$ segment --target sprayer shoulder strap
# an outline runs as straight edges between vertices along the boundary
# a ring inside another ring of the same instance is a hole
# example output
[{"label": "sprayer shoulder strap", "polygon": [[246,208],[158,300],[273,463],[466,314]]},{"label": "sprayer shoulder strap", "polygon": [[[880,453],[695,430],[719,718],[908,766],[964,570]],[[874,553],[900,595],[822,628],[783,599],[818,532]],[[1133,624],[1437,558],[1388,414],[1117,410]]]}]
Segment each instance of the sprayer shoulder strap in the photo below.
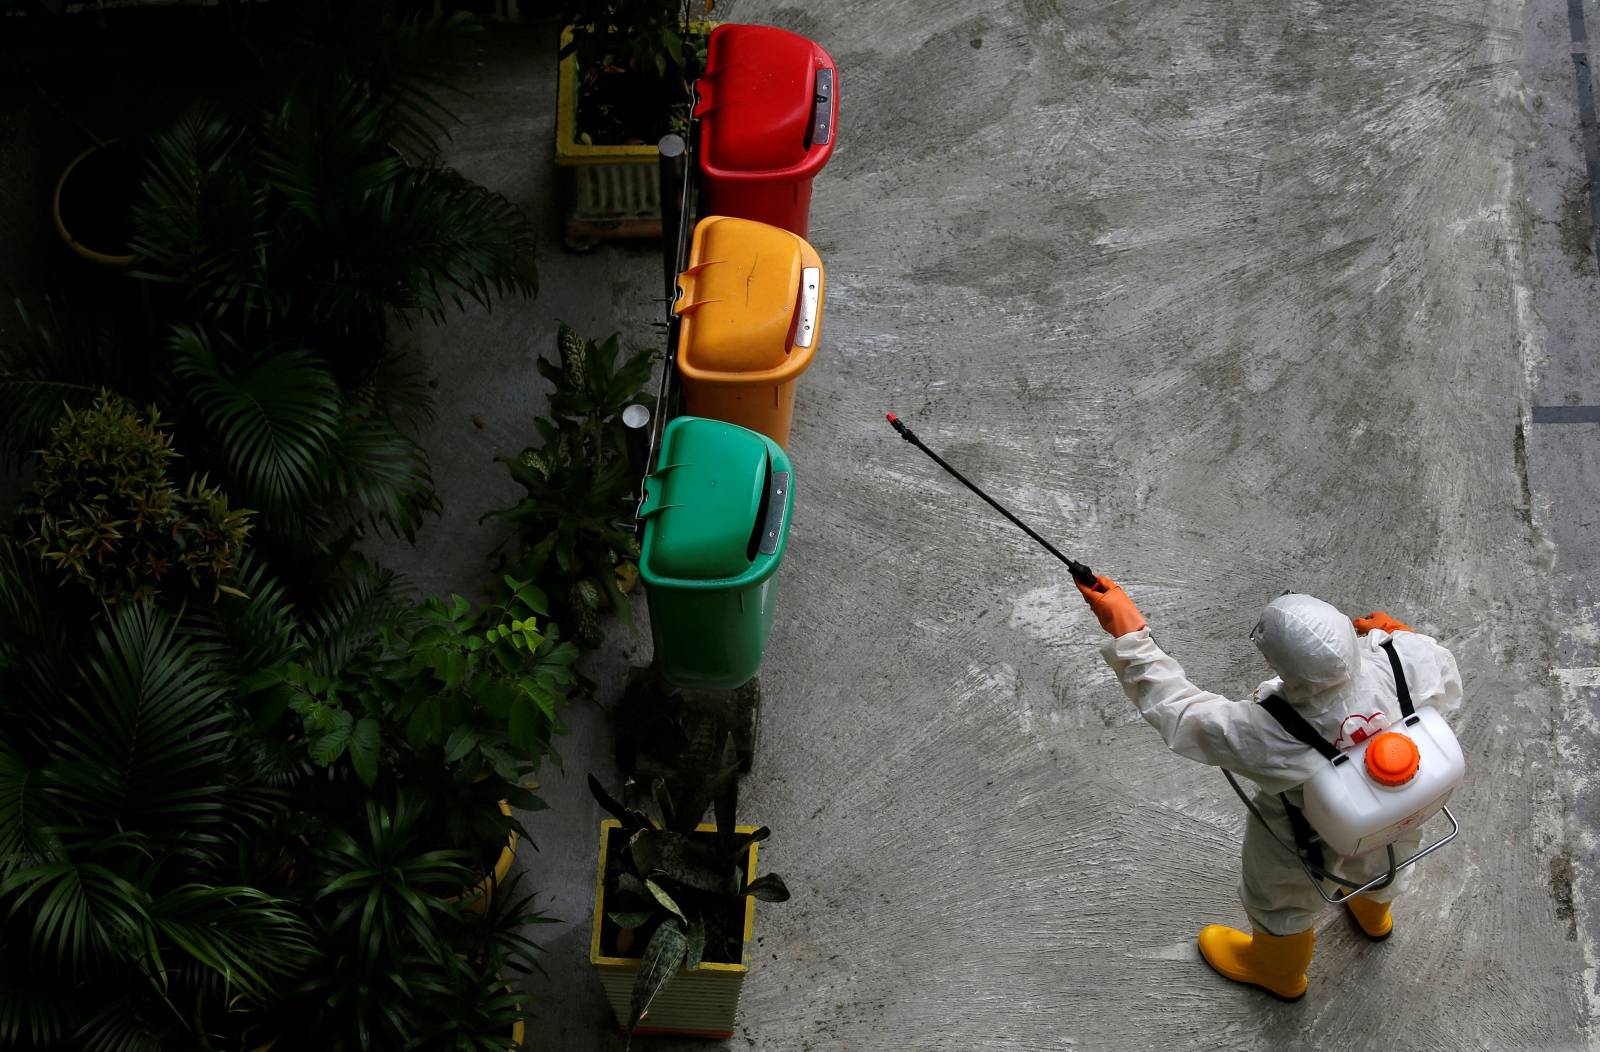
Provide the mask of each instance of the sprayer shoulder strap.
[{"label": "sprayer shoulder strap", "polygon": [[1302,857],[1316,867],[1321,868],[1325,862],[1320,843],[1301,809],[1293,804],[1286,793],[1280,793],[1279,797],[1285,812],[1297,850]]},{"label": "sprayer shoulder strap", "polygon": [[1414,707],[1404,670],[1391,638],[1381,644],[1388,657],[1393,673],[1399,703],[1403,719],[1407,719],[1414,714]]},{"label": "sprayer shoulder strap", "polygon": [[1337,764],[1347,758],[1331,743],[1317,733],[1305,719],[1285,698],[1275,694],[1260,700],[1259,705],[1278,722],[1286,732],[1330,761]]}]

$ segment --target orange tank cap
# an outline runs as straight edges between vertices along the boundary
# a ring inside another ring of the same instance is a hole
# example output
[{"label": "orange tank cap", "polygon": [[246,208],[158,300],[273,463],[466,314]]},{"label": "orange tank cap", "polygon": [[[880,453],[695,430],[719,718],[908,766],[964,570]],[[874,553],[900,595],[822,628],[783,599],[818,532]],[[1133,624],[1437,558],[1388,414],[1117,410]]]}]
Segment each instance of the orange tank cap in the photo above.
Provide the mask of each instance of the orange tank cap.
[{"label": "orange tank cap", "polygon": [[1395,787],[1406,784],[1418,773],[1420,758],[1417,746],[1409,736],[1398,732],[1386,731],[1373,738],[1367,748],[1365,755],[1365,766],[1370,777],[1381,785]]}]

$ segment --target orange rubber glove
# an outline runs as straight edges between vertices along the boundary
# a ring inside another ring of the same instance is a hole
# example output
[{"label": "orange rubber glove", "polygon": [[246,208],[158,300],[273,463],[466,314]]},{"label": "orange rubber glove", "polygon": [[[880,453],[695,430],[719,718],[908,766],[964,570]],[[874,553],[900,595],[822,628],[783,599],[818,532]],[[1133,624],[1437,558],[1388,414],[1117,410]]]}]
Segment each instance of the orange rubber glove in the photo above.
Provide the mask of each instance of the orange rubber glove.
[{"label": "orange rubber glove", "polygon": [[1381,630],[1391,633],[1402,631],[1415,631],[1410,626],[1395,619],[1381,611],[1375,611],[1362,618],[1352,618],[1352,623],[1358,635],[1364,635],[1373,630]]},{"label": "orange rubber glove", "polygon": [[1146,622],[1139,610],[1122,588],[1110,579],[1102,575],[1097,575],[1095,586],[1086,586],[1074,579],[1076,585],[1105,631],[1114,637],[1119,637],[1146,627]]}]

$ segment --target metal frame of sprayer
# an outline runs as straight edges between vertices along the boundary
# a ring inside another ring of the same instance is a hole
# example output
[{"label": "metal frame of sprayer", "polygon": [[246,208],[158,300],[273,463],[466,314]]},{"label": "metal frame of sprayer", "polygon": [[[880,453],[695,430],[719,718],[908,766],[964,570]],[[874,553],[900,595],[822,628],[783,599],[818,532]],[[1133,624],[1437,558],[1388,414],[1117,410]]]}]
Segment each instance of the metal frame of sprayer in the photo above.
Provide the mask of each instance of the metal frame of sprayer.
[{"label": "metal frame of sprayer", "polygon": [[1321,897],[1330,904],[1341,904],[1353,897],[1390,886],[1400,871],[1412,865],[1455,839],[1460,829],[1458,821],[1447,806],[1441,806],[1441,811],[1451,824],[1450,832],[1429,846],[1420,850],[1403,862],[1397,862],[1393,843],[1386,846],[1388,868],[1385,873],[1341,895],[1330,896],[1322,887],[1322,881],[1334,882],[1345,888],[1351,888],[1355,881],[1327,871],[1322,866],[1313,864],[1302,848],[1287,843],[1272,829],[1239,784],[1231,771],[1222,768],[1222,773],[1251,814],[1282,848],[1294,854]]},{"label": "metal frame of sprayer", "polygon": [[[1279,845],[1294,854],[1321,897],[1330,904],[1340,904],[1352,897],[1390,886],[1399,872],[1454,840],[1459,832],[1460,824],[1446,805],[1440,809],[1452,826],[1449,833],[1404,861],[1397,861],[1393,844],[1387,845],[1388,868],[1386,872],[1342,895],[1330,896],[1322,887],[1322,881],[1334,882],[1343,887],[1351,887],[1355,882],[1314,864],[1300,847],[1286,843],[1267,822],[1239,784],[1231,771],[1222,768],[1222,773],[1250,813]],[[1020,519],[954,468],[928,447],[893,412],[886,413],[886,419],[902,438],[926,454],[941,468],[982,499],[1068,567],[1073,578],[1086,587],[1092,587],[1098,579],[1089,566],[1065,555]]]}]

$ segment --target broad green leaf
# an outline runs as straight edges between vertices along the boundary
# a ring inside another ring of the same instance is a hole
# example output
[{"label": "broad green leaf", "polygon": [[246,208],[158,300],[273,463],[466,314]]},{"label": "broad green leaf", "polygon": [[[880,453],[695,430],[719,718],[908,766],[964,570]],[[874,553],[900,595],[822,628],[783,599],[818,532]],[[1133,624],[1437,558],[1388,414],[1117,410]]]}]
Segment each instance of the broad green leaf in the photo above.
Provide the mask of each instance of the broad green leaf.
[{"label": "broad green leaf", "polygon": [[699,966],[703,958],[706,940],[706,927],[703,915],[697,914],[689,923],[687,934],[687,940],[684,967],[691,971]]},{"label": "broad green leaf", "polygon": [[629,1037],[633,1033],[644,1013],[659,992],[676,973],[682,963],[687,947],[686,932],[676,923],[670,921],[659,926],[642,956],[630,1003]]},{"label": "broad green leaf", "polygon": [[651,879],[645,879],[646,888],[654,899],[670,912],[676,915],[681,919],[687,920],[682,909],[665,889]]},{"label": "broad green leaf", "polygon": [[480,736],[474,728],[464,725],[456,728],[449,737],[445,745],[445,762],[453,762],[458,761],[476,748],[480,741]]},{"label": "broad green leaf", "polygon": [[745,886],[743,893],[763,901],[772,902],[780,902],[787,901],[790,897],[790,893],[781,877],[775,874],[765,874]]},{"label": "broad green leaf", "polygon": [[350,711],[339,709],[327,709],[333,721],[332,727],[312,742],[309,751],[313,761],[323,766],[328,766],[335,762],[345,751],[349,744],[354,725],[354,719]]},{"label": "broad green leaf", "polygon": [[515,809],[526,811],[538,811],[548,809],[548,803],[529,789],[519,786],[506,790],[505,799]]},{"label": "broad green leaf", "polygon": [[378,775],[378,763],[381,750],[381,737],[379,721],[371,717],[366,717],[356,722],[349,740],[348,748],[353,766],[358,776],[368,786],[374,785]]},{"label": "broad green leaf", "polygon": [[608,918],[620,928],[627,929],[635,929],[644,925],[657,915],[654,911],[612,911],[607,913]]},{"label": "broad green leaf", "polygon": [[653,830],[641,830],[632,837],[630,849],[635,871],[646,874],[660,873],[679,883],[705,892],[727,895],[736,894],[739,888],[737,866],[720,855],[708,844],[683,833]]}]

